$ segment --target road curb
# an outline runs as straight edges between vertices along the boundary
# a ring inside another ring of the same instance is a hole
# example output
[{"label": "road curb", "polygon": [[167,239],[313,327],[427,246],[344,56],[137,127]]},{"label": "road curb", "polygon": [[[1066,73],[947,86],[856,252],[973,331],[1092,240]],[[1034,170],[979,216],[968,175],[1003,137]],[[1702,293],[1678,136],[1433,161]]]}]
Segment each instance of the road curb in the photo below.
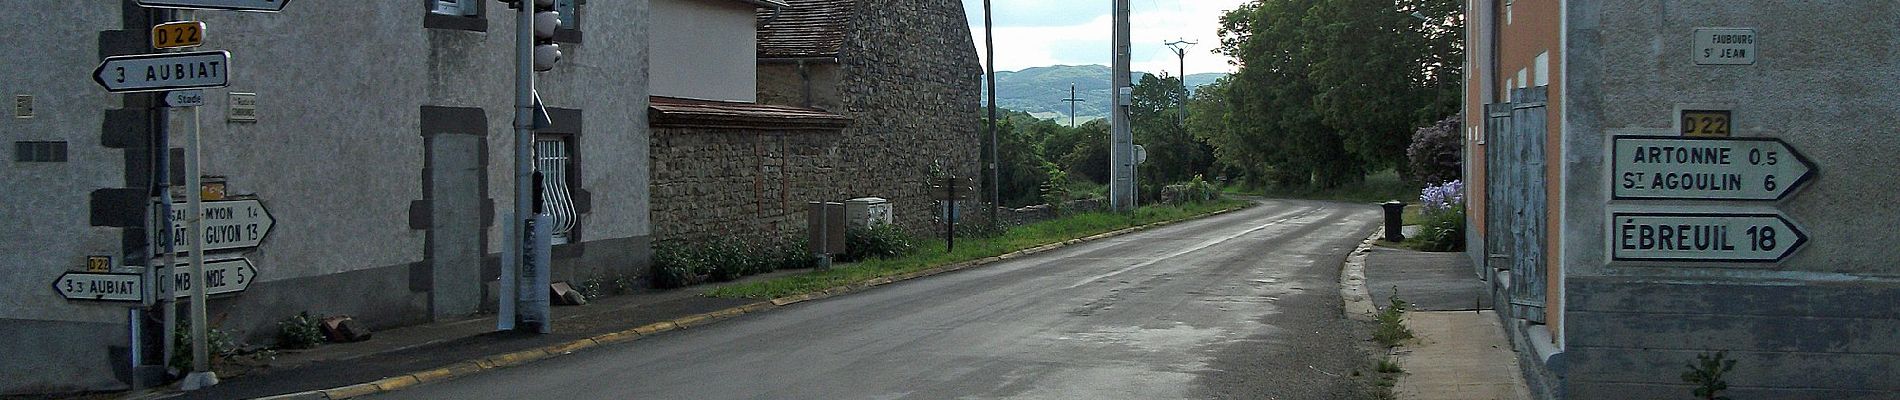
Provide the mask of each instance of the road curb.
[{"label": "road curb", "polygon": [[454,363],[448,366],[389,377],[366,383],[256,398],[255,400],[341,400],[395,391],[427,383],[450,380],[479,373],[487,370],[517,366],[602,345],[634,341],[655,334],[707,325],[738,316],[856,292],[879,286],[987,265],[1002,261],[1054,250],[1082,243],[1128,234],[1182,222],[1207,218],[1253,207],[1251,202],[1243,206],[1175,220],[1162,221],[1034,247],[996,256],[950,264],[909,273],[853,283],[817,292],[782,297],[705,313],[695,314],[624,330],[597,335],[587,338],[514,352],[481,357]]},{"label": "road curb", "polygon": [[1340,276],[1340,293],[1344,303],[1343,312],[1347,318],[1362,321],[1372,321],[1377,309],[1370,295],[1365,275],[1365,261],[1380,233],[1376,232],[1361,242],[1357,248],[1350,254],[1342,265]]}]

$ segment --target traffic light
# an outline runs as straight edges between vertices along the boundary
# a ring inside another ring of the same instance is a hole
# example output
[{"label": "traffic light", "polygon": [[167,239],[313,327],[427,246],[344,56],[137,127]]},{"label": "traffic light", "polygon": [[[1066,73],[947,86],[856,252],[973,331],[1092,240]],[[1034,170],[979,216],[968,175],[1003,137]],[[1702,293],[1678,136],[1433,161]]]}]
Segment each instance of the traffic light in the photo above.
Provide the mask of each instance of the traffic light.
[{"label": "traffic light", "polygon": [[[558,45],[554,41],[555,30],[561,25],[561,15],[555,8],[555,0],[532,0],[535,6],[532,26],[535,43],[533,50],[533,66],[535,71],[541,72],[550,71],[563,55]],[[497,0],[507,5],[511,9],[519,9],[523,0]]]},{"label": "traffic light", "polygon": [[536,40],[536,44],[533,50],[533,62],[535,70],[544,72],[552,69],[562,56],[559,46],[553,42],[555,31],[560,24],[560,14],[552,9],[553,0],[537,0],[537,10],[534,16],[534,36]]}]

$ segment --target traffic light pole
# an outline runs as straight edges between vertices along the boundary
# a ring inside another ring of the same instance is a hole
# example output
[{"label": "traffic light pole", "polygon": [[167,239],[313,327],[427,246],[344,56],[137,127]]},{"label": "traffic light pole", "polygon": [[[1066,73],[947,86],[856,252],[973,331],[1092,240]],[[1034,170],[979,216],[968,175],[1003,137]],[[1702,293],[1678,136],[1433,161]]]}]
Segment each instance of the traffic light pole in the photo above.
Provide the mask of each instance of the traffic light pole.
[{"label": "traffic light pole", "polygon": [[533,49],[535,42],[533,27],[533,4],[525,0],[517,7],[515,45],[515,115],[513,127],[515,132],[514,183],[513,212],[507,222],[506,243],[503,247],[505,259],[501,273],[501,288],[497,330],[516,330],[519,279],[523,260],[533,256],[534,246],[525,246],[526,219],[531,217],[533,158],[532,148],[534,102]]}]

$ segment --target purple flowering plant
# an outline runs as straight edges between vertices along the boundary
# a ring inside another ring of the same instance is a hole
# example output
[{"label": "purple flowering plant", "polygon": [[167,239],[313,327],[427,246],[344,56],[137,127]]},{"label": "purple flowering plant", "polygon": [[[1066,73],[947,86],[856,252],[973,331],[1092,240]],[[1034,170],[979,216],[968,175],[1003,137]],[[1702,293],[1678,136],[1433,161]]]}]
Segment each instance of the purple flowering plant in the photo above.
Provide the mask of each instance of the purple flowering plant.
[{"label": "purple flowering plant", "polygon": [[1461,180],[1454,180],[1437,185],[1429,186],[1421,190],[1420,204],[1426,214],[1433,214],[1462,209],[1465,199],[1464,186]]}]

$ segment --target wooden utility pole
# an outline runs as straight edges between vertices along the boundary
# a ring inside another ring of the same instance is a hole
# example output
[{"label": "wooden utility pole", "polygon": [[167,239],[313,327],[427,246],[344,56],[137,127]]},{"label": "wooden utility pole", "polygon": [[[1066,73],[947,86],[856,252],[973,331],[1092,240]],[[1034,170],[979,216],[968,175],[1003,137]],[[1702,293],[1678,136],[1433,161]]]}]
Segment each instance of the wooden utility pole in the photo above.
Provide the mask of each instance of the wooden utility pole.
[{"label": "wooden utility pole", "polygon": [[999,146],[997,128],[997,106],[996,102],[997,92],[995,73],[995,60],[993,32],[993,23],[991,15],[991,0],[984,0],[983,4],[984,10],[987,71],[985,75],[987,80],[988,90],[988,130],[989,134],[988,159],[988,184],[990,189],[989,222],[992,228],[997,226],[997,208],[1001,206],[1000,197],[1000,180],[998,150]]},{"label": "wooden utility pole", "polygon": [[1178,78],[1181,82],[1181,90],[1182,100],[1179,117],[1179,122],[1184,125],[1187,115],[1186,100],[1189,93],[1186,81],[1185,64],[1185,52],[1192,46],[1199,43],[1180,40],[1164,43],[1173,50],[1177,55],[1180,67]]},{"label": "wooden utility pole", "polygon": [[1076,85],[1072,82],[1071,89],[1071,97],[1061,100],[1070,104],[1071,111],[1070,115],[1071,119],[1071,128],[1077,127],[1076,118],[1076,104],[1084,100],[1077,97]]}]

